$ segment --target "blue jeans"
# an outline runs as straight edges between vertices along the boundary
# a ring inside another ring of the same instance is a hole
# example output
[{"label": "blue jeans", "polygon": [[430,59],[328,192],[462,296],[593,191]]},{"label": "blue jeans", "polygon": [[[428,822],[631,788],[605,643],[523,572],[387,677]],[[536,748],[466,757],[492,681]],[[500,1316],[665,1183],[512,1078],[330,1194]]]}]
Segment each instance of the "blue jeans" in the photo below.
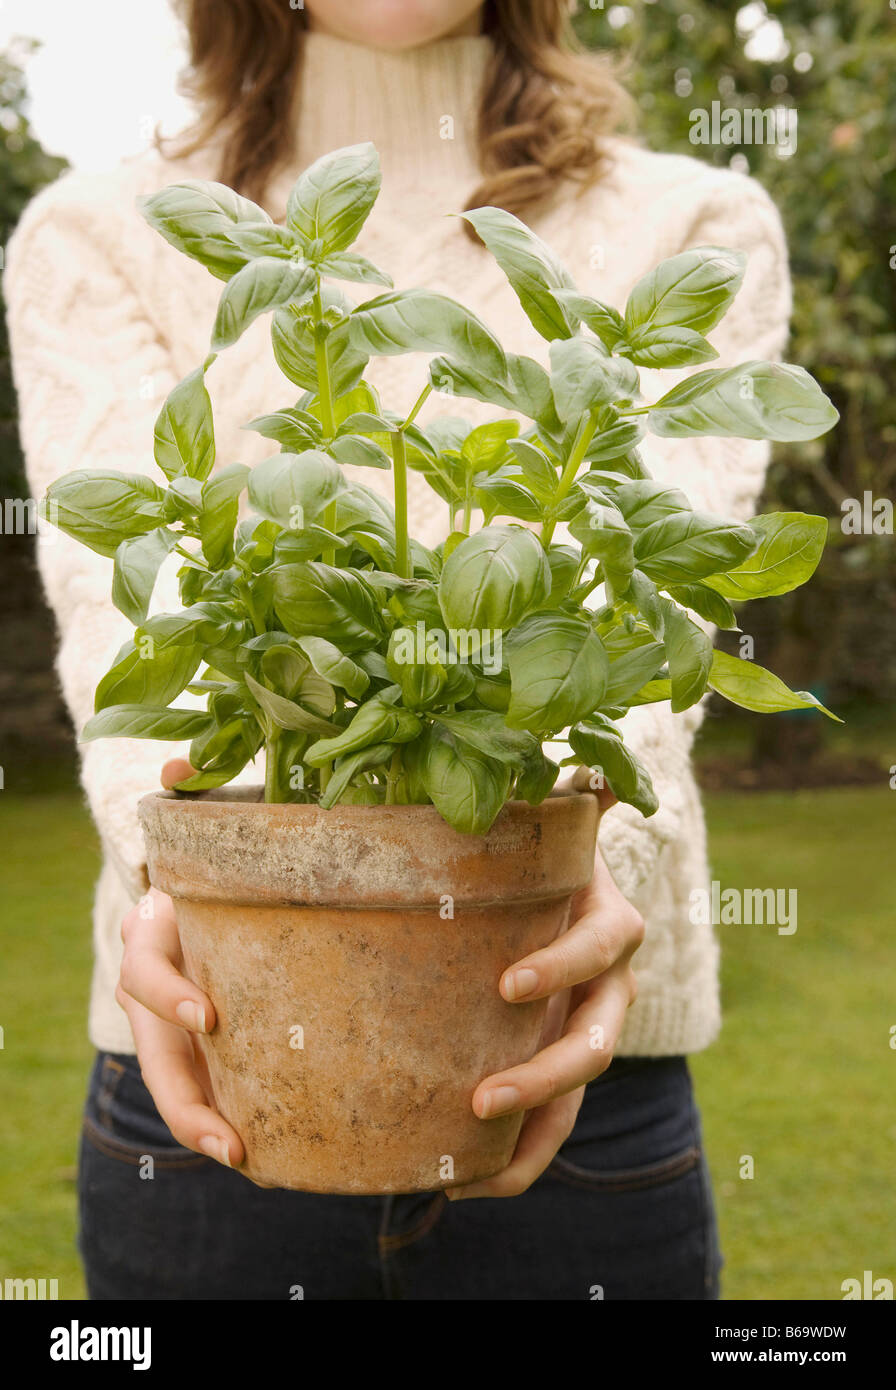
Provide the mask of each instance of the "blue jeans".
[{"label": "blue jeans", "polygon": [[90,1299],[335,1300],[701,1300],[717,1298],[720,1260],[713,1204],[689,1072],[684,1058],[616,1059],[604,1075],[589,1084],[574,1131],[546,1173],[521,1197],[448,1202],[443,1193],[371,1197],[331,1196],[259,1188],[235,1172],[178,1146],[154,1106],[134,1057],[100,1053],[92,1071],[80,1151],[80,1243]]}]

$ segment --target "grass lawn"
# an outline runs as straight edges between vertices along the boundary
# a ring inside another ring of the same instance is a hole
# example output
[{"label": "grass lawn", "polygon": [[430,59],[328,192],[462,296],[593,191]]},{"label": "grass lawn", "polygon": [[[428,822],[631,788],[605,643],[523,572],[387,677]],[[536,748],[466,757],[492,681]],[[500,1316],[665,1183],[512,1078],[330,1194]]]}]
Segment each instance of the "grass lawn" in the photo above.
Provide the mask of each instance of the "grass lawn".
[{"label": "grass lawn", "polygon": [[[888,1045],[896,1017],[891,985],[893,973],[891,883],[894,801],[888,790],[849,789],[823,793],[716,795],[708,799],[714,875],[724,887],[798,889],[798,931],[785,937],[769,926],[722,926],[726,1024],[719,1043],[693,1061],[716,1184],[727,1264],[724,1296],[734,1299],[840,1299],[842,1281],[867,1269],[894,1280],[892,1177],[896,1127],[892,1098],[896,1053]],[[76,1253],[74,1165],[84,1084],[91,1053],[83,1032],[89,971],[89,909],[97,863],[95,835],[77,796],[67,791],[17,797],[7,790],[0,798],[0,828],[5,878],[0,1016],[5,1045],[0,1059],[0,1277],[58,1277],[60,1297],[84,1297]],[[754,1179],[739,1176],[742,1155],[753,1156]]]}]

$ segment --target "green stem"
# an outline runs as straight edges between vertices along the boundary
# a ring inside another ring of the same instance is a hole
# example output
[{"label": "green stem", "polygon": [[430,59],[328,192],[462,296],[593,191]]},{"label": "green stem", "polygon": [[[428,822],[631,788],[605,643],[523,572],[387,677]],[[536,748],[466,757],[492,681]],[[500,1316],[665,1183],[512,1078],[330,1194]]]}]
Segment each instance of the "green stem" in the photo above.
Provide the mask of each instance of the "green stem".
[{"label": "green stem", "polygon": [[404,421],[401,427],[403,429],[410,425],[414,420],[433,389],[432,384],[427,384],[418,398],[410,413]]},{"label": "green stem", "polygon": [[279,769],[278,748],[280,736],[280,729],[273,726],[265,742],[266,765],[265,778],[265,802],[279,802],[281,798],[279,792]]},{"label": "green stem", "polygon": [[395,748],[387,775],[386,797],[385,804],[390,805],[395,804],[395,792],[403,773],[401,754],[400,748]]},{"label": "green stem", "polygon": [[[590,411],[580,424],[573,448],[562,474],[553,499],[552,510],[556,510],[559,505],[565,498],[573,485],[580,466],[597,427],[597,415]],[[556,526],[556,517],[552,517],[542,525],[541,539],[545,549],[549,545]]]},{"label": "green stem", "polygon": [[177,553],[194,563],[207,570],[210,568],[199,553],[192,554],[179,544],[176,544],[174,548]]},{"label": "green stem", "polygon": [[400,428],[393,435],[393,475],[395,522],[395,563],[396,573],[403,578],[411,578],[410,567],[408,533],[407,476],[407,463],[404,434]]},{"label": "green stem", "polygon": [[[333,397],[326,341],[327,331],[323,321],[323,311],[319,287],[313,299],[313,307],[315,318],[314,333],[315,355],[322,430],[325,438],[325,443],[329,443],[335,436],[336,432]],[[330,503],[325,509],[322,516],[322,524],[324,528],[332,531],[335,525],[336,513],[336,503]],[[325,564],[335,565],[335,549],[331,548],[324,551],[322,557]]]}]

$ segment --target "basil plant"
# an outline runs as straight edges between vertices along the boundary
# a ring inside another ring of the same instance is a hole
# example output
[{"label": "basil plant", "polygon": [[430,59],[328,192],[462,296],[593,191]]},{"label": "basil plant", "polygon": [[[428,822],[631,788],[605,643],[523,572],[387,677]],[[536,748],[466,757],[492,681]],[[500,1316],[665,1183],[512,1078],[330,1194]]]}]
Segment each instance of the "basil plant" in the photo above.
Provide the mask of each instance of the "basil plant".
[{"label": "basil plant", "polygon": [[[838,415],[812,378],[797,366],[753,362],[695,373],[650,404],[639,393],[639,369],[697,366],[718,356],[705,336],[723,317],[743,280],[743,256],[707,246],[668,259],[636,284],[623,313],[581,293],[545,244],[508,212],[488,207],[463,214],[506,276],[546,347],[550,368],[506,350],[484,323],[460,303],[425,289],[394,290],[388,276],[351,248],[378,196],[378,154],[369,143],[336,151],[305,170],[292,188],[284,226],[221,183],[177,183],[141,201],[142,215],[166,240],[224,282],[207,359],[171,391],[155,423],[154,457],[166,485],[147,476],[100,469],[73,472],[50,486],[46,514],[69,535],[114,561],[111,598],[137,629],[100,683],[84,736],[191,740],[189,791],[221,787],[264,748],[267,801],[432,805],[460,832],[484,834],[509,797],[540,803],[560,772],[542,745],[563,736],[576,763],[599,769],[618,797],[650,816],[658,807],[648,773],[626,745],[617,721],[633,706],[662,701],[683,712],[711,689],[746,709],[774,711],[818,705],[754,663],[721,653],[692,614],[723,630],[737,627],[733,603],[788,591],[810,578],[825,544],[826,520],[798,513],[765,514],[744,525],[692,508],[682,491],[652,478],[637,449],[646,431],[672,438],[723,436],[788,441],[812,439],[832,427]],[[272,352],[288,384],[286,404],[247,425],[280,449],[255,467],[216,461],[212,411],[204,375],[259,315],[272,311]],[[412,352],[432,357],[415,406],[404,416],[382,401],[364,375],[371,358]],[[431,550],[408,535],[407,470],[418,470],[445,505],[445,540]],[[457,415],[421,423],[420,410],[434,391],[496,406],[495,421],[474,427]],[[157,570],[172,551],[180,557],[180,612],[147,616]],[[394,505],[344,473],[344,466],[391,470]],[[375,288],[358,304],[339,288],[344,281]],[[177,705],[183,691],[202,694],[205,710]]]}]

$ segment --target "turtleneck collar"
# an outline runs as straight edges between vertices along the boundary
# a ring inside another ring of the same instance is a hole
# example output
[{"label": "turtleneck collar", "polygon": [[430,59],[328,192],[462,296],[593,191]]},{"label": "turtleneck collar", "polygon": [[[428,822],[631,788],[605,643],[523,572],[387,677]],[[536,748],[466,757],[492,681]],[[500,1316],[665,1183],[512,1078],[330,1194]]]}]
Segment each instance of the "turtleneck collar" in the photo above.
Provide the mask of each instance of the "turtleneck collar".
[{"label": "turtleneck collar", "polygon": [[306,35],[302,71],[296,98],[297,162],[300,169],[330,150],[369,140],[376,145],[383,164],[384,188],[450,180],[471,183],[478,179],[476,128],[483,80],[493,46],[486,36],[451,38],[399,52],[370,48],[312,31]]}]

